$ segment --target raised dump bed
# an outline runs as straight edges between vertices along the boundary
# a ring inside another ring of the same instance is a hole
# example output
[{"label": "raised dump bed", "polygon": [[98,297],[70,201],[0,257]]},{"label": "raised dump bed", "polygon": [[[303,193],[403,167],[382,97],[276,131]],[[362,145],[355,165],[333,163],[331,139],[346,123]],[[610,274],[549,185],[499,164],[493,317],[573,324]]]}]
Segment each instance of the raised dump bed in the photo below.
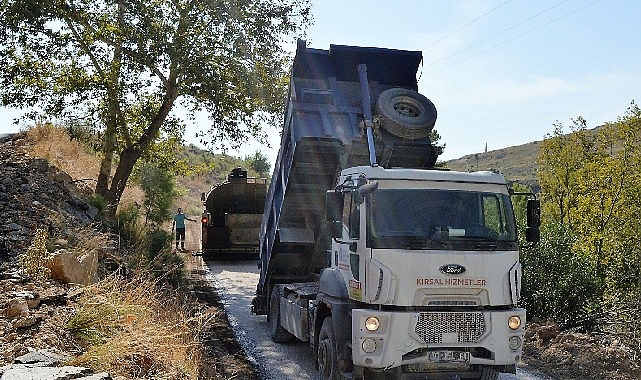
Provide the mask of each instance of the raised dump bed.
[{"label": "raised dump bed", "polygon": [[[417,92],[417,70],[422,60],[421,52],[377,48],[331,45],[329,50],[307,48],[304,41],[299,41],[291,75],[290,92],[285,116],[281,145],[267,197],[260,235],[262,270],[292,280],[306,280],[315,269],[324,265],[324,259],[313,257],[315,241],[324,217],[326,191],[331,189],[340,170],[346,167],[370,164],[368,142],[364,126],[365,117],[363,103],[367,104],[366,112],[373,113],[373,136],[377,164],[384,167],[432,168],[439,152],[431,145],[429,135],[436,119],[436,110],[431,102]],[[389,113],[398,114],[403,106],[403,112],[416,112],[404,124],[389,122]],[[363,82],[359,67],[366,68],[367,91],[371,101],[363,101]],[[412,120],[419,120],[422,124],[413,129]]]}]

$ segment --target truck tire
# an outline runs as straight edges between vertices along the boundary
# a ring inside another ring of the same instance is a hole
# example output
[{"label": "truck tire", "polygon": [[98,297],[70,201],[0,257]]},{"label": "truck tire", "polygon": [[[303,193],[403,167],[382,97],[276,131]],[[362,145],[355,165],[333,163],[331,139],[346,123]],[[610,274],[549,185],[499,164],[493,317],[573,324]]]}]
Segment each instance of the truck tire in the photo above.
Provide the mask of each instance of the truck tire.
[{"label": "truck tire", "polygon": [[275,285],[271,294],[269,308],[269,319],[268,317],[271,338],[276,343],[283,343],[292,342],[294,339],[294,335],[282,327],[280,317],[280,305],[279,300],[283,295],[283,290],[281,286]]},{"label": "truck tire", "polygon": [[496,369],[489,367],[482,367],[480,370],[480,375],[479,379],[482,380],[494,380],[498,379],[499,373]]},{"label": "truck tire", "polygon": [[433,103],[424,96],[415,91],[402,88],[392,88],[382,92],[378,98],[376,108],[382,128],[394,135],[402,138],[411,139],[417,139],[427,137],[430,133],[435,124],[437,116],[437,112]]},{"label": "truck tire", "polygon": [[317,350],[317,363],[322,380],[337,380],[341,378],[338,366],[336,341],[334,328],[331,316],[324,318],[319,335]]}]

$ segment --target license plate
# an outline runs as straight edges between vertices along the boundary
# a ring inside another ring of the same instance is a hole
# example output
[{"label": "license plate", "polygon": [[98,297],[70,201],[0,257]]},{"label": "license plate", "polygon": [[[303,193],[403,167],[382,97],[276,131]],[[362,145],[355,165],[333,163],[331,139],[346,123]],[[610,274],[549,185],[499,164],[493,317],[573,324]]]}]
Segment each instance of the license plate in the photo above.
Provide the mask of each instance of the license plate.
[{"label": "license plate", "polygon": [[429,352],[429,362],[440,363],[447,363],[451,362],[462,363],[469,363],[470,359],[470,352],[445,351],[433,351]]}]

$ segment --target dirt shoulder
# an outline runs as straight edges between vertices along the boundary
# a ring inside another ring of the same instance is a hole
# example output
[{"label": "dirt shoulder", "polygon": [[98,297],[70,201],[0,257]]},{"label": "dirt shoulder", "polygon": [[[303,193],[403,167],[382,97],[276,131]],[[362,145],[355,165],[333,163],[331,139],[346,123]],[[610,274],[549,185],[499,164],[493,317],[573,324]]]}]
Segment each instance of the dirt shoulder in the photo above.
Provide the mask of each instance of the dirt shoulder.
[{"label": "dirt shoulder", "polygon": [[202,379],[243,379],[250,380],[259,379],[252,364],[247,357],[235,337],[217,292],[206,278],[205,266],[200,256],[194,256],[189,253],[182,254],[188,274],[190,291],[194,298],[195,306],[201,309],[210,317],[210,321],[205,327],[201,334],[201,341],[204,347],[201,368]]},{"label": "dirt shoulder", "polygon": [[622,344],[618,339],[608,336],[596,336],[572,332],[561,331],[556,323],[543,323],[538,321],[529,324],[526,334],[523,359],[527,364],[559,380],[628,380],[641,379],[641,370],[637,362],[633,361],[633,352]]}]

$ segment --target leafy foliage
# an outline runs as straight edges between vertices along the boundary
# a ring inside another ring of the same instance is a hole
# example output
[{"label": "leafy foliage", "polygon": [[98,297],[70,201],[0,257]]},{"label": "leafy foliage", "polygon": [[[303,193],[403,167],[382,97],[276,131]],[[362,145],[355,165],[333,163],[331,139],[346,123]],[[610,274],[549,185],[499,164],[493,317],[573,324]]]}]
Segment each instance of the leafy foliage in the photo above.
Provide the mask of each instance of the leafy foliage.
[{"label": "leafy foliage", "polygon": [[576,241],[575,237],[566,225],[550,223],[542,231],[542,240],[537,246],[522,251],[521,260],[523,267],[522,302],[530,315],[545,319],[551,319],[563,324],[574,322],[579,317],[594,311],[594,305],[598,303],[600,285],[593,266],[586,258],[573,252],[572,248]]},{"label": "leafy foliage", "polygon": [[152,226],[158,226],[171,219],[170,209],[172,208],[174,199],[178,194],[176,187],[176,179],[169,171],[157,165],[147,164],[142,166],[135,172],[135,177],[145,193],[145,199],[143,204],[145,216],[145,223],[151,223]]},{"label": "leafy foliage", "polygon": [[253,156],[246,156],[244,160],[246,164],[246,166],[252,169],[262,178],[267,178],[269,175],[269,171],[271,167],[267,157],[260,151],[256,151]]},{"label": "leafy foliage", "polygon": [[[584,320],[583,327],[604,329],[613,323],[604,319],[603,315],[615,315],[617,311],[638,303],[641,286],[641,244],[638,237],[641,233],[638,217],[641,209],[641,110],[633,102],[625,116],[614,123],[609,123],[595,130],[588,131],[582,118],[575,119],[571,134],[563,135],[562,125],[557,125],[553,134],[544,140],[538,161],[544,213],[543,221],[547,223],[547,232],[536,254],[545,259],[544,263],[530,255],[525,255],[524,261],[531,271],[524,288],[532,293],[526,297],[529,308],[544,316],[553,316],[567,322]],[[560,311],[554,312],[546,308],[548,304]],[[559,299],[568,305],[557,305]],[[552,278],[554,285],[546,284]],[[563,277],[559,278],[558,271],[562,271]]]},{"label": "leafy foliage", "polygon": [[[114,211],[136,163],[143,158],[158,160],[158,154],[149,154],[156,146],[165,162],[171,164],[171,151],[160,147],[180,142],[186,122],[195,123],[199,115],[206,114],[210,125],[201,135],[203,143],[240,145],[250,135],[264,141],[261,125],[276,122],[284,100],[288,55],[285,44],[298,35],[311,19],[308,0],[242,0],[230,2],[212,2],[159,0],[152,2],[124,2],[48,0],[4,0],[0,20],[3,30],[0,34],[0,99],[5,106],[32,107],[42,110],[46,119],[58,118],[72,125],[74,121],[83,120],[101,135],[99,150],[103,156],[96,188]],[[180,116],[175,112],[176,106],[181,106]]]}]

